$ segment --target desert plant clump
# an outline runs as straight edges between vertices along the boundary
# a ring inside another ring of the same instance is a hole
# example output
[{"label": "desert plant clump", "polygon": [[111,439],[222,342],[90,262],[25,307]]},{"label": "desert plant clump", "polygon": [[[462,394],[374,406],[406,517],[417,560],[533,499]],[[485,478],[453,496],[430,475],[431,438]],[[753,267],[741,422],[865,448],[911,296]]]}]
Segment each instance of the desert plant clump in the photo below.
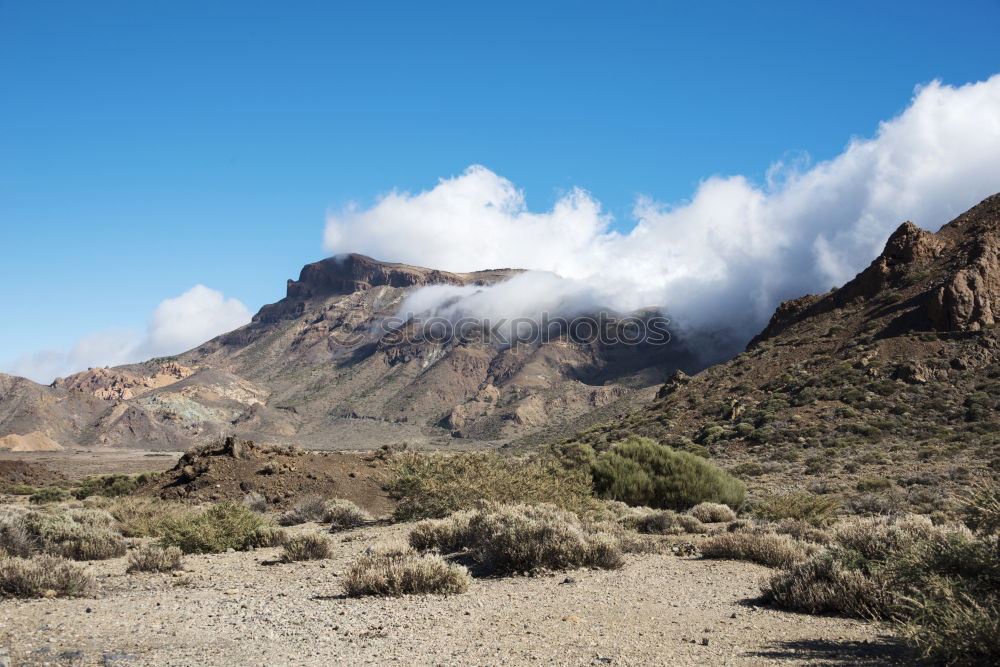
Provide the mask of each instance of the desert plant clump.
[{"label": "desert plant clump", "polygon": [[323,521],[331,524],[331,532],[350,529],[363,525],[372,519],[371,515],[349,500],[343,499],[335,499],[326,503]]},{"label": "desert plant clump", "polygon": [[126,546],[122,535],[117,531],[115,521],[106,511],[82,508],[46,508],[23,511],[7,512],[0,519],[0,547],[9,554],[27,557],[38,552],[78,560],[98,560],[118,557],[125,554]]},{"label": "desert plant clump", "polygon": [[493,505],[458,516],[451,524],[425,524],[411,540],[411,544],[449,551],[466,550],[485,572],[500,574],[568,569],[584,566],[608,569],[622,567],[623,557],[614,535],[586,527],[575,514],[551,505]]},{"label": "desert plant clump", "polygon": [[220,553],[229,549],[245,550],[253,547],[261,529],[269,525],[267,521],[241,505],[228,501],[223,501],[191,517],[165,519],[159,527],[161,546],[177,546],[184,554],[197,553]]},{"label": "desert plant clump", "polygon": [[703,502],[691,508],[688,513],[695,518],[704,523],[717,523],[733,521],[737,518],[736,513],[727,505],[716,503]]},{"label": "desert plant clump", "polygon": [[260,526],[249,535],[245,544],[245,549],[253,549],[283,546],[290,539],[287,531],[274,525],[265,524]]},{"label": "desert plant clump", "polygon": [[811,545],[799,541],[787,535],[763,532],[736,531],[724,533],[710,537],[701,544],[700,549],[703,556],[707,558],[742,560],[753,562],[770,567],[786,568],[805,560],[818,549]]},{"label": "desert plant clump", "polygon": [[323,521],[326,515],[327,498],[317,495],[311,495],[305,497],[293,506],[291,510],[281,515],[278,519],[278,523],[283,526],[292,526],[312,521],[317,522]]},{"label": "desert plant clump", "polygon": [[828,526],[836,520],[840,504],[837,499],[806,493],[789,493],[789,494],[770,496],[752,504],[750,514],[755,517],[764,520],[777,521],[783,519],[794,519],[805,522],[817,527]]},{"label": "desert plant clump", "polygon": [[882,618],[895,605],[895,597],[884,577],[873,577],[847,567],[829,553],[825,553],[806,561],[792,565],[788,571],[774,576],[765,590],[778,606],[812,613],[839,613],[861,618]]},{"label": "desert plant clump", "polygon": [[179,523],[194,517],[199,513],[196,509],[184,504],[166,501],[156,498],[124,496],[115,498],[92,497],[85,502],[105,510],[116,520],[118,528],[125,537],[160,537],[161,527],[165,522]]},{"label": "desert plant clump", "polygon": [[85,595],[92,590],[95,584],[94,576],[82,566],[62,558],[49,555],[40,555],[30,559],[15,557],[0,558],[0,597],[15,597],[20,598],[43,597],[52,595],[65,597]]},{"label": "desert plant clump", "polygon": [[467,591],[471,580],[465,567],[452,564],[435,554],[420,555],[410,548],[389,548],[366,552],[351,565],[344,579],[345,594],[352,597],[371,596],[383,596],[396,597],[404,595],[457,594]]},{"label": "desert plant clump", "polygon": [[634,516],[626,517],[620,524],[631,527],[640,533],[662,535],[677,535],[685,533],[700,533],[707,532],[707,528],[694,516],[679,514],[671,510],[654,510],[646,508],[638,508]]},{"label": "desert plant clump", "polygon": [[249,510],[259,513],[265,513],[269,508],[269,504],[266,498],[259,493],[255,492],[248,493],[241,501],[241,504]]},{"label": "desert plant clump", "polygon": [[393,476],[388,485],[389,494],[400,501],[394,512],[394,518],[402,521],[430,518],[442,518],[460,510],[470,509],[482,502],[505,503],[547,503],[575,511],[595,505],[589,478],[584,472],[567,468],[554,460],[542,458],[521,458],[490,452],[466,452],[451,454],[423,454],[406,452],[397,456],[393,465]]},{"label": "desert plant clump", "polygon": [[418,522],[411,531],[408,538],[410,546],[422,553],[430,551],[436,551],[443,554],[447,554],[461,551],[468,542],[467,533],[470,520],[474,513],[469,510],[455,513],[446,519],[428,519]]},{"label": "desert plant clump", "polygon": [[330,558],[332,554],[332,548],[328,537],[316,534],[305,534],[289,538],[284,545],[282,556],[282,560],[289,562],[309,560],[317,560]]},{"label": "desert plant clump", "polygon": [[642,505],[663,509],[684,510],[703,502],[721,503],[737,509],[744,503],[745,487],[738,479],[699,456],[687,452],[677,451],[648,438],[632,437],[612,446],[598,456],[592,468],[594,489],[600,497],[622,501],[631,505]]},{"label": "desert plant clump", "polygon": [[29,496],[29,502],[33,504],[45,504],[61,502],[68,499],[70,496],[68,492],[63,489],[56,487],[45,487],[37,490]]},{"label": "desert plant clump", "polygon": [[120,473],[89,477],[71,494],[76,498],[81,500],[96,495],[106,497],[116,497],[128,495],[135,491],[138,487],[155,478],[159,474],[154,472],[146,472],[132,475]]},{"label": "desert plant clump", "polygon": [[140,572],[169,572],[181,569],[182,561],[182,551],[177,547],[163,547],[156,545],[146,545],[130,552],[128,558],[127,573]]}]

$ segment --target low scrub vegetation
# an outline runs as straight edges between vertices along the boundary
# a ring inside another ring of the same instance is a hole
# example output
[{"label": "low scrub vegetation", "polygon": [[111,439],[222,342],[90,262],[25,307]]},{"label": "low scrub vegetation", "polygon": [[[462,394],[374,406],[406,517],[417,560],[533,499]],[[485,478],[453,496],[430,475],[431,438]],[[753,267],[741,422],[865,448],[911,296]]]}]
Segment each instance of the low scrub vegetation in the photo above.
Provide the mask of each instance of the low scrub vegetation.
[{"label": "low scrub vegetation", "polygon": [[439,556],[432,554],[420,555],[410,548],[390,548],[365,553],[351,565],[344,579],[345,594],[352,597],[371,596],[392,596],[434,594],[458,594],[467,591],[471,580],[465,568],[448,562]]},{"label": "low scrub vegetation", "polygon": [[326,506],[326,513],[323,521],[331,524],[331,532],[345,530],[363,525],[372,520],[372,516],[348,499],[335,499],[328,502]]},{"label": "low scrub vegetation", "polygon": [[160,541],[163,546],[176,546],[184,553],[219,553],[229,549],[243,550],[259,545],[262,529],[266,529],[269,525],[267,521],[241,505],[228,501],[224,501],[194,515],[180,518],[168,518],[159,524]]},{"label": "low scrub vegetation", "polygon": [[576,510],[594,505],[589,478],[585,473],[562,465],[554,460],[519,458],[488,452],[467,452],[454,454],[429,454],[403,453],[395,460],[393,478],[388,487],[391,494],[400,501],[394,513],[396,520],[411,520],[429,518],[442,518],[457,511],[470,509],[482,502],[507,503],[550,503],[566,509]]},{"label": "low scrub vegetation", "polygon": [[166,522],[173,524],[180,523],[193,518],[198,514],[198,510],[188,505],[165,501],[158,498],[125,496],[116,498],[91,497],[87,502],[108,512],[117,522],[119,530],[127,537],[161,537],[161,527]]},{"label": "low scrub vegetation", "polygon": [[638,505],[682,511],[704,502],[725,504],[731,508],[739,508],[745,500],[745,486],[737,479],[700,456],[668,447],[648,438],[633,437],[613,445],[597,457],[592,468],[594,490],[600,497],[622,501],[630,505]]},{"label": "low scrub vegetation", "polygon": [[770,496],[754,503],[749,514],[760,519],[774,521],[785,519],[794,519],[818,527],[828,526],[836,520],[840,504],[837,499],[808,493],[792,493],[788,494]]},{"label": "low scrub vegetation", "polygon": [[143,484],[155,478],[158,474],[151,471],[134,475],[124,474],[113,474],[89,477],[71,494],[76,498],[81,500],[92,496],[113,497],[125,496],[130,494]]},{"label": "low scrub vegetation", "polygon": [[702,502],[690,509],[688,513],[703,523],[717,523],[733,521],[737,518],[736,513],[727,505],[718,503]]},{"label": "low scrub vegetation", "polygon": [[331,557],[332,549],[329,539],[324,536],[316,534],[305,534],[289,538],[284,545],[282,559],[286,562],[326,559]]},{"label": "low scrub vegetation", "polygon": [[182,561],[182,551],[177,547],[164,547],[157,545],[147,545],[130,552],[128,558],[127,573],[140,572],[169,572],[181,569]]},{"label": "low scrub vegetation", "polygon": [[7,557],[0,558],[0,596],[5,597],[32,598],[30,597],[79,596],[89,593],[95,585],[95,578],[84,567],[65,559],[49,555],[41,555],[33,558]]},{"label": "low scrub vegetation", "polygon": [[810,554],[816,551],[817,547],[795,539],[790,536],[767,532],[736,531],[725,533],[708,538],[701,546],[701,554],[707,558],[746,560],[770,567],[785,568],[806,560]]},{"label": "low scrub vegetation", "polygon": [[997,484],[981,484],[968,499],[965,515],[975,532],[963,526],[933,524],[928,518],[916,516],[855,518],[833,527],[829,548],[772,579],[766,591],[778,605],[809,612],[835,612],[863,618],[894,620],[925,657],[934,662],[979,663],[996,659],[996,639],[1000,634],[1000,536],[992,519],[999,496]]},{"label": "low scrub vegetation", "polygon": [[37,553],[41,553],[78,560],[97,560],[118,557],[124,555],[126,548],[122,535],[117,530],[114,518],[109,514],[101,510],[81,508],[46,508],[36,509],[7,508],[0,516],[0,551],[12,556],[29,557]]},{"label": "low scrub vegetation", "polygon": [[500,574],[574,568],[585,566],[608,569],[621,567],[624,558],[615,534],[583,525],[575,514],[551,505],[494,505],[473,511],[462,513],[442,522],[419,524],[411,535],[411,545],[424,551],[435,550],[446,553],[465,549],[485,573]]}]

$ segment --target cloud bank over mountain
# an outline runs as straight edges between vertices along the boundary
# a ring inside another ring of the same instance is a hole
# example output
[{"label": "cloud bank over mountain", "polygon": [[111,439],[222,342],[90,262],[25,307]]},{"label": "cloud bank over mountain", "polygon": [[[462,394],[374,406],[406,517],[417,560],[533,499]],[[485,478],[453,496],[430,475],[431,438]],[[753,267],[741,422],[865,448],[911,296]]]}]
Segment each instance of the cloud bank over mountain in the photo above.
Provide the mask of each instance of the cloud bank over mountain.
[{"label": "cloud bank over mountain", "polygon": [[49,349],[22,356],[3,370],[45,384],[60,376],[65,376],[88,368],[137,362],[154,357],[179,353],[249,322],[252,314],[239,300],[226,297],[220,292],[201,285],[196,285],[179,296],[163,300],[151,314],[144,332],[127,329],[104,330],[84,336],[67,349]]},{"label": "cloud bank over mountain", "polygon": [[514,293],[532,301],[528,310],[560,307],[570,292],[575,309],[584,301],[625,310],[647,306],[663,306],[681,327],[730,331],[743,341],[760,329],[780,301],[810,292],[823,292],[850,279],[879,253],[889,233],[905,219],[932,230],[1000,188],[1000,74],[985,81],[954,87],[936,81],[917,88],[909,106],[897,116],[880,124],[873,138],[852,138],[840,156],[811,165],[807,158],[772,164],[762,185],[742,176],[712,176],[703,181],[689,201],[670,205],[644,196],[634,206],[635,225],[628,233],[616,233],[597,198],[579,188],[562,197],[549,212],[528,211],[523,193],[510,181],[478,164],[422,193],[392,192],[367,209],[352,207],[328,217],[324,245],[330,253],[359,252],[381,259],[454,271],[515,267],[555,273],[575,283],[573,287],[554,288],[548,278],[519,280],[517,290],[499,287],[482,290],[474,297],[443,289],[415,299],[426,309],[489,313],[526,311]]}]

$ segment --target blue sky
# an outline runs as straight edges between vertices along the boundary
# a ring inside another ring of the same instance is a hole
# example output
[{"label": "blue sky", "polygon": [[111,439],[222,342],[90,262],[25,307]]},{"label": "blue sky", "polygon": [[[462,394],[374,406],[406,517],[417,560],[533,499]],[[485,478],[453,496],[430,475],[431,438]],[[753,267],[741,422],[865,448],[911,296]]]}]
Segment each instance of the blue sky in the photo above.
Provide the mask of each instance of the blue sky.
[{"label": "blue sky", "polygon": [[392,188],[418,192],[479,163],[523,189],[531,210],[547,210],[576,185],[589,191],[626,232],[637,195],[668,203],[685,202],[710,175],[740,174],[761,183],[769,164],[796,150],[822,161],[840,154],[851,137],[875,135],[879,122],[896,116],[909,105],[915,86],[936,79],[953,86],[983,80],[1000,70],[999,2],[716,2],[334,3],[324,2],[0,2],[0,227],[2,231],[0,367],[23,354],[66,347],[86,334],[111,328],[142,329],[158,304],[203,283],[254,310],[283,296],[285,279],[323,255],[325,215],[355,201],[365,208]]}]

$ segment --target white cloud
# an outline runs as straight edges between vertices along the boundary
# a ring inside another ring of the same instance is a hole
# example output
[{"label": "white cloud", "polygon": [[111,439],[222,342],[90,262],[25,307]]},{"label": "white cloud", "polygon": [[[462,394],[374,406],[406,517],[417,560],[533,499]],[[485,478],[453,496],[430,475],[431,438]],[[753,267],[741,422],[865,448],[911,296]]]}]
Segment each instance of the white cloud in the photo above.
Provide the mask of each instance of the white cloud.
[{"label": "white cloud", "polygon": [[[713,176],[702,182],[690,201],[670,206],[645,196],[634,205],[635,228],[625,235],[610,231],[610,219],[593,196],[578,188],[559,200],[550,212],[536,213],[527,210],[524,195],[509,181],[480,165],[420,193],[391,192],[366,211],[353,207],[328,217],[324,245],[331,253],[360,252],[382,259],[456,271],[510,266],[552,272],[575,281],[576,302],[587,292],[594,303],[627,309],[649,305],[665,306],[677,321],[691,327],[730,327],[744,340],[761,328],[779,301],[809,292],[822,292],[851,278],[877,255],[890,232],[905,219],[933,230],[1000,188],[1000,74],[985,81],[954,88],[936,81],[917,89],[909,107],[898,116],[880,124],[873,139],[852,139],[838,157],[812,166],[800,155],[770,168],[766,184],[758,185],[741,176]],[[510,302],[510,289],[479,291],[476,309],[522,308]],[[520,290],[537,301],[552,285]],[[496,292],[496,304],[484,295]],[[565,297],[558,289],[552,302]]]},{"label": "white cloud", "polygon": [[57,377],[64,376],[92,367],[111,366],[141,361],[152,357],[178,354],[219,335],[250,322],[251,314],[241,302],[232,298],[226,299],[222,293],[199,284],[179,296],[162,301],[148,320],[146,329],[143,333],[130,329],[111,329],[86,335],[65,350],[43,350],[20,357],[6,368],[5,372],[26,377],[37,382],[48,383]]}]

